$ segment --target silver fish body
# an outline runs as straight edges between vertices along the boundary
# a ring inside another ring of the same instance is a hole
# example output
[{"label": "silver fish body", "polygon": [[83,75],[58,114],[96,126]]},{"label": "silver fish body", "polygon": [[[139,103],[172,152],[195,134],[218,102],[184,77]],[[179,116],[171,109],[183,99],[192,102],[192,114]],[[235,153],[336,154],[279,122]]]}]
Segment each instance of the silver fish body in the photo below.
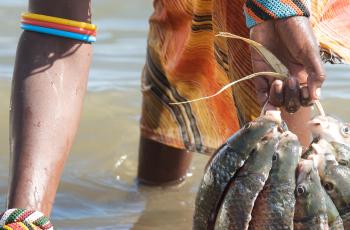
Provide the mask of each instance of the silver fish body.
[{"label": "silver fish body", "polygon": [[350,123],[345,123],[331,116],[317,116],[308,123],[314,136],[319,137],[325,140],[331,144],[335,150],[335,156],[337,161],[341,164],[350,167]]},{"label": "silver fish body", "polygon": [[302,160],[298,166],[298,170],[296,193],[297,196],[296,201],[294,217],[294,230],[328,230],[328,220],[327,211],[326,200],[322,191],[322,187],[317,168],[313,160]]},{"label": "silver fish body", "polygon": [[256,200],[252,214],[252,219],[249,225],[249,229],[254,230],[258,230],[269,229],[273,230],[284,229],[293,229],[293,222],[295,202],[295,185],[296,187],[295,174],[296,168],[300,158],[301,152],[301,147],[296,135],[289,132],[281,134],[281,139],[275,154],[273,157],[273,162],[268,181]]},{"label": "silver fish body", "polygon": [[257,146],[257,145],[266,134],[276,128],[281,123],[280,119],[275,119],[275,117],[263,116],[247,124],[237,132],[222,146],[218,150],[214,155],[207,167],[199,187],[195,203],[195,208],[193,222],[193,229],[197,230],[210,229],[214,228],[216,216],[219,209],[219,204],[222,194],[232,178],[240,167],[241,168],[251,153]]},{"label": "silver fish body", "polygon": [[328,164],[325,169],[324,173],[321,177],[322,183],[328,195],[330,196],[338,210],[341,217],[343,221],[344,229],[350,229],[350,217],[349,219],[350,213],[350,169],[345,166],[337,164]]},{"label": "silver fish body", "polygon": [[217,221],[216,229],[239,230],[243,230],[248,229],[249,222],[251,219],[251,214],[254,204],[256,198],[263,187],[268,177],[272,164],[272,157],[276,149],[278,140],[277,130],[275,135],[259,143],[255,152],[253,152],[244,165],[237,173],[231,182],[222,204]]}]

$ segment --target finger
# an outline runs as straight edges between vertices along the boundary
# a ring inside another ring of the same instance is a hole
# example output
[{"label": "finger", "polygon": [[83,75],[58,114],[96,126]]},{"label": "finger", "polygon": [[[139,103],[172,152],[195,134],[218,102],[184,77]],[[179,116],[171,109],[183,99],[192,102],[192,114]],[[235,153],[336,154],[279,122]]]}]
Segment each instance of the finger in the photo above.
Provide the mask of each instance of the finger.
[{"label": "finger", "polygon": [[312,29],[309,19],[305,17],[292,17],[281,21],[276,22],[276,30],[278,31],[282,41],[287,46],[289,51],[296,60],[303,64],[308,74],[308,87],[311,100],[315,100],[320,99],[321,87],[325,79],[325,72],[324,68],[319,52],[319,47]]},{"label": "finger", "polygon": [[275,80],[272,84],[270,90],[269,103],[274,106],[277,107],[282,107],[283,105],[284,100],[283,89],[283,82],[280,80]]},{"label": "finger", "polygon": [[284,95],[284,106],[287,112],[291,113],[295,113],[300,107],[300,87],[299,83],[296,78],[291,77],[287,79],[284,85],[283,93]]},{"label": "finger", "polygon": [[[258,77],[253,80],[254,82],[255,88],[256,90],[258,103],[262,106],[265,104],[269,97],[270,87],[271,84],[274,79],[272,77],[266,76],[262,76],[264,77]],[[251,52],[252,58],[252,63],[253,71],[256,72],[273,72],[273,71],[270,65],[266,63],[264,59],[254,50],[252,48]]]},{"label": "finger", "polygon": [[262,77],[261,77],[254,79],[254,83],[257,97],[257,100],[260,106],[264,106],[265,104],[268,99],[269,95],[269,82],[266,78]]},{"label": "finger", "polygon": [[326,78],[325,73],[324,75],[324,70],[319,69],[315,70],[310,68],[310,69],[308,72],[309,75],[308,80],[308,86],[311,100],[319,100],[321,96],[321,89],[322,85]]},{"label": "finger", "polygon": [[[264,46],[269,49],[270,47],[271,41],[273,35],[274,27],[272,21],[268,21],[251,28],[250,33],[250,38],[253,40],[258,42]],[[257,94],[259,104],[263,107],[268,100],[270,90],[270,85],[274,79],[265,75],[264,77],[259,77],[254,79],[254,82]],[[274,71],[269,64],[265,62],[264,58],[254,49],[251,49],[251,56],[253,71],[256,72],[269,72]]]},{"label": "finger", "polygon": [[307,107],[307,106],[311,106],[313,104],[310,96],[309,90],[307,86],[304,86],[300,88],[300,101],[301,105]]}]

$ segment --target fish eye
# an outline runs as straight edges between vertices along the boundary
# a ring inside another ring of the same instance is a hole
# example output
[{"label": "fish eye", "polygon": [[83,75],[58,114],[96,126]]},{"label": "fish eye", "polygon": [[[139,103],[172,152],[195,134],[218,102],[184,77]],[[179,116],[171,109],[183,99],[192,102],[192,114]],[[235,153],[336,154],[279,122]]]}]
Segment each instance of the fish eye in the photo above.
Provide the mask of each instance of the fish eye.
[{"label": "fish eye", "polygon": [[272,161],[274,161],[274,162],[278,160],[279,156],[277,152],[276,152],[273,154]]},{"label": "fish eye", "polygon": [[349,126],[344,126],[341,128],[341,132],[344,136],[348,136],[350,134],[350,130]]},{"label": "fish eye", "polygon": [[327,182],[324,184],[324,189],[325,187],[326,191],[331,192],[334,188],[334,187],[333,183]]},{"label": "fish eye", "polygon": [[299,196],[303,195],[306,191],[306,189],[304,185],[298,185],[297,188],[297,195]]},{"label": "fish eye", "polygon": [[347,166],[349,162],[343,159],[342,159],[337,162],[341,165]]}]

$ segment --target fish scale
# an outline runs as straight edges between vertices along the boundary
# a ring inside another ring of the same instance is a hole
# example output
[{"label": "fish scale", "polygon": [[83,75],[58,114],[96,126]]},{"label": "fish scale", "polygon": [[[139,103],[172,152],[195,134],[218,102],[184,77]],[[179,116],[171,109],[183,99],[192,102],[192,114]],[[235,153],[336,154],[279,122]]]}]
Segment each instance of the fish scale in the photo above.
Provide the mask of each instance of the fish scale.
[{"label": "fish scale", "polygon": [[294,230],[329,230],[328,221],[326,199],[322,190],[322,187],[319,175],[314,160],[302,160],[299,165],[296,194],[297,192],[294,219]]},{"label": "fish scale", "polygon": [[294,220],[294,230],[327,230],[329,229],[328,224],[328,219],[327,214],[321,214],[319,215],[309,219],[298,220]]},{"label": "fish scale", "polygon": [[350,229],[350,212],[345,212],[347,213],[341,214],[342,222],[343,220],[344,229],[346,230]]},{"label": "fish scale", "polygon": [[244,163],[248,158],[252,150],[256,148],[257,144],[268,132],[277,127],[279,122],[273,119],[269,119],[263,116],[258,118],[241,129],[232,136],[214,155],[205,172],[198,191],[195,204],[195,209],[193,223],[193,229],[197,230],[212,229],[214,228],[215,220],[217,214],[217,210],[219,210],[221,197],[230,181],[238,169],[242,167]]},{"label": "fish scale", "polygon": [[226,194],[217,222],[217,229],[243,230],[248,228],[249,221],[251,220],[251,213],[256,198],[263,187],[268,177],[268,175],[272,165],[272,157],[275,151],[278,140],[278,136],[277,135],[263,143],[261,143],[255,152],[251,154],[243,167],[238,171],[237,175],[232,182]]},{"label": "fish scale", "polygon": [[277,149],[276,154],[268,180],[266,183],[264,188],[259,195],[254,205],[252,216],[253,218],[249,226],[249,230],[274,229],[293,229],[293,221],[295,201],[295,172],[300,156],[300,145],[295,135],[289,132],[287,132],[280,136],[282,137]]},{"label": "fish scale", "polygon": [[350,170],[348,167],[341,165],[326,165],[325,172],[321,179],[323,184],[332,183],[335,188],[330,191],[326,189],[326,191],[333,201],[340,214],[343,221],[344,229],[350,229],[350,211],[348,208],[350,205],[350,180],[349,182],[350,174]]}]

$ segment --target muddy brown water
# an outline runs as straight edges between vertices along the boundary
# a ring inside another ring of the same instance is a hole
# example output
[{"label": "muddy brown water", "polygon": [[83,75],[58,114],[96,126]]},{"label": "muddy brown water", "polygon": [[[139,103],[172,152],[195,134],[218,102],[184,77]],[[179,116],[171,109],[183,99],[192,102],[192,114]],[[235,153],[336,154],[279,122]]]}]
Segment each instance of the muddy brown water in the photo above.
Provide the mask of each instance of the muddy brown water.
[{"label": "muddy brown water", "polygon": [[[60,229],[155,229],[191,229],[192,214],[194,206],[194,199],[204,166],[209,157],[196,155],[185,183],[172,187],[139,187],[135,180],[137,164],[137,148],[139,132],[138,126],[141,101],[139,89],[140,85],[140,74],[144,60],[148,24],[147,19],[152,11],[152,0],[99,0],[94,2],[94,22],[99,25],[98,41],[94,46],[95,53],[89,81],[89,90],[85,100],[85,105],[79,132],[64,172],[57,196],[52,217],[54,224]],[[10,85],[15,51],[19,34],[19,16],[26,8],[26,2],[22,0],[0,0],[0,19],[3,25],[0,35],[0,211],[5,208],[8,177],[9,150],[8,145],[8,120]],[[328,79],[323,90],[324,104],[327,111],[349,122],[350,94],[350,67],[345,65],[327,66]]]}]

